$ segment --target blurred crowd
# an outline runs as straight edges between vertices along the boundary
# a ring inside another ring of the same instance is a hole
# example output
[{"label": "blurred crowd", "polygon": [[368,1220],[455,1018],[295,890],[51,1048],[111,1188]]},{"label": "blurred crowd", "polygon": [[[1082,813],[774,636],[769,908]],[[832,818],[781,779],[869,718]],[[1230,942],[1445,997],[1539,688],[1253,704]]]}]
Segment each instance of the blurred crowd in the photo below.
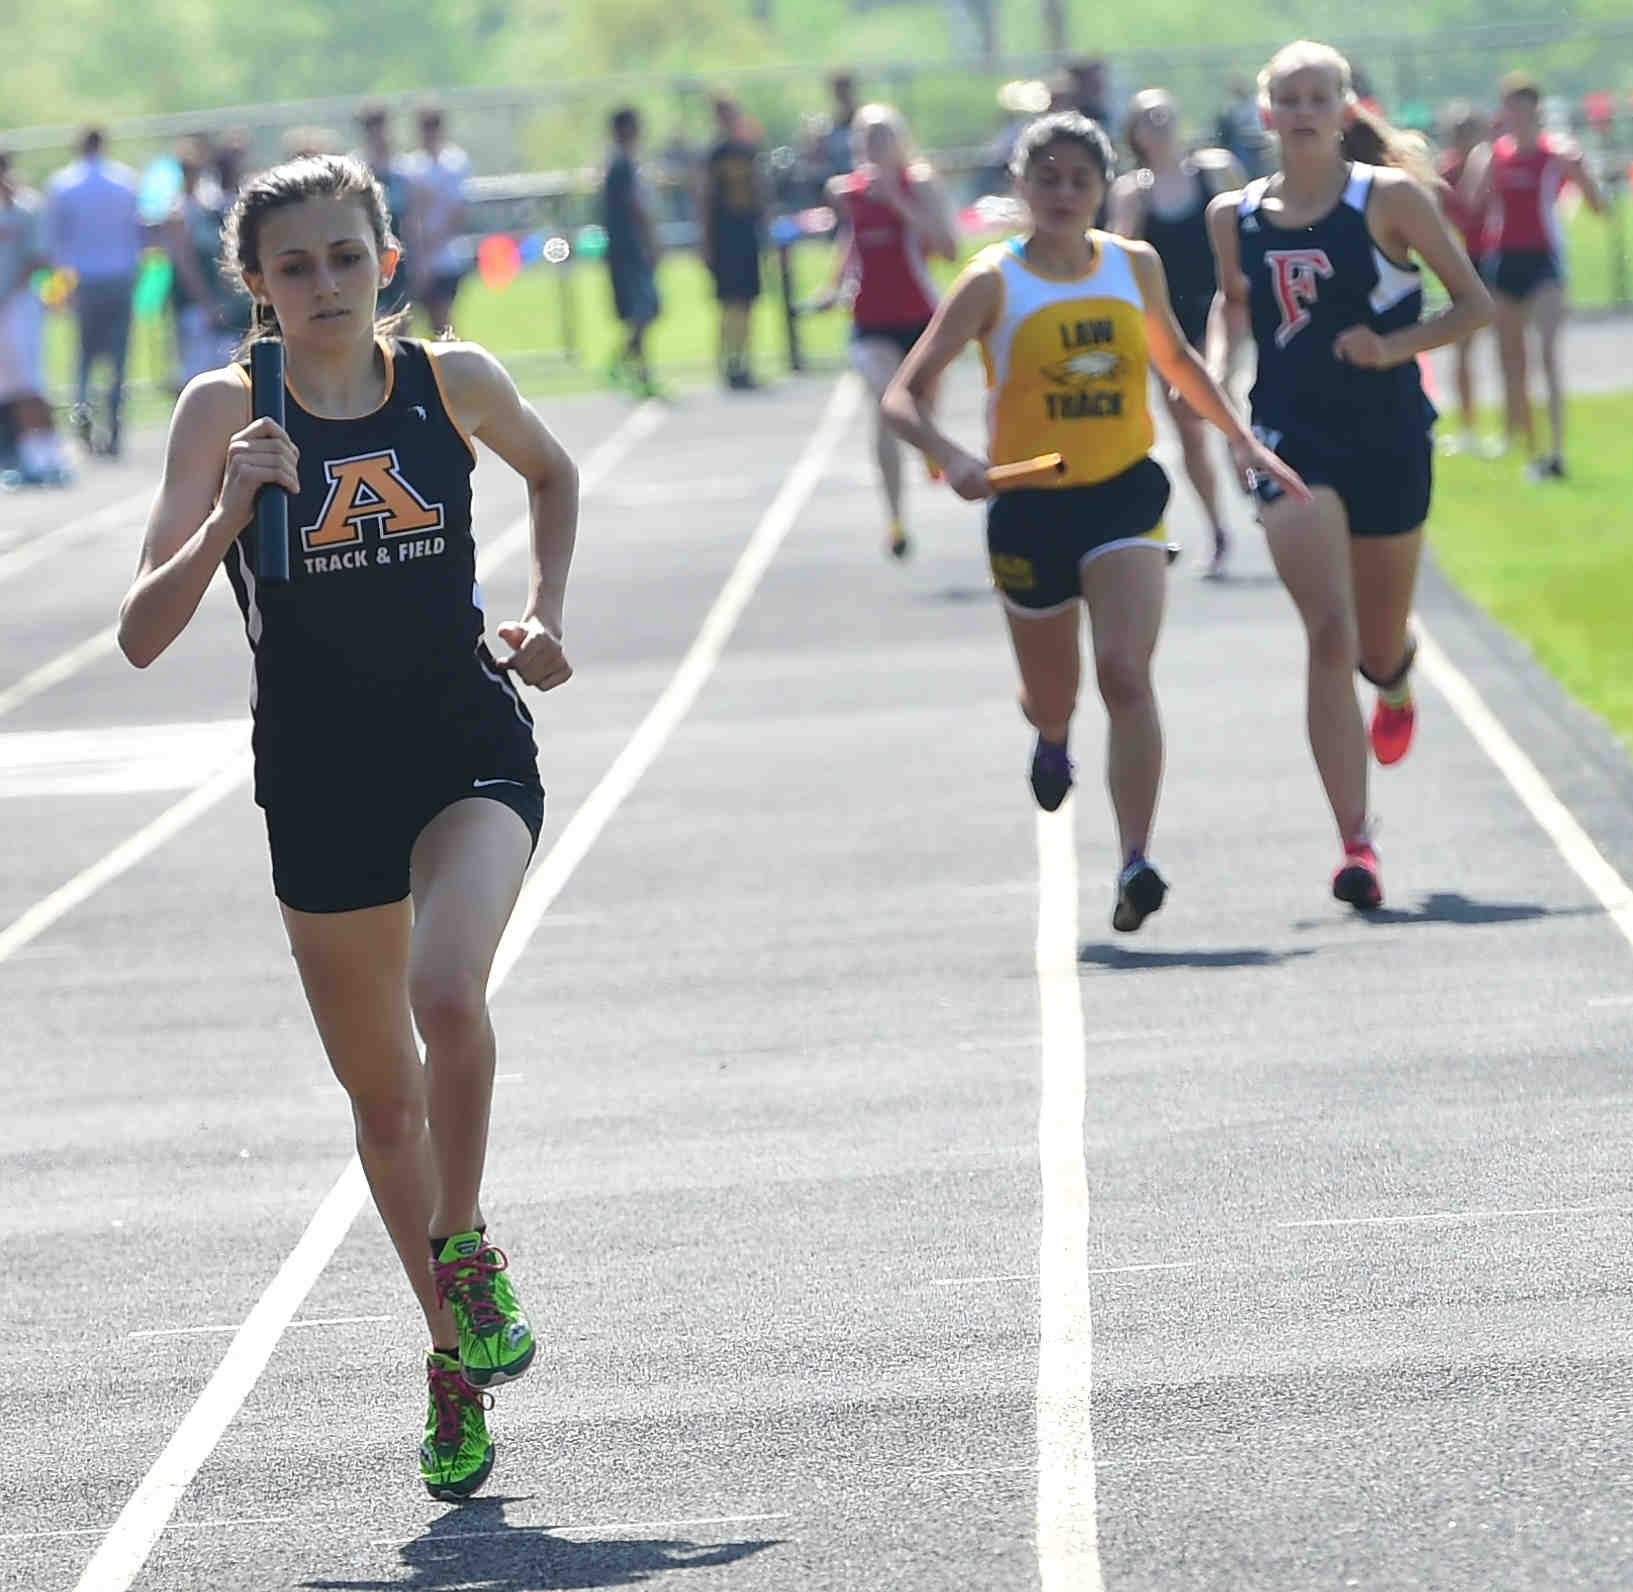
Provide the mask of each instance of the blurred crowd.
[{"label": "blurred crowd", "polygon": [[[173,386],[230,358],[249,328],[249,300],[218,269],[222,224],[246,172],[250,139],[244,130],[194,136],[138,174],[115,158],[103,128],[85,129],[75,158],[36,192],[21,183],[0,150],[0,483],[46,484],[68,480],[72,464],[44,389],[43,326],[47,307],[69,309],[78,335],[67,428],[89,455],[118,455],[133,313],[161,314],[173,333]],[[608,374],[641,390],[654,391],[644,335],[660,313],[655,270],[662,246],[697,246],[713,274],[721,307],[720,372],[730,386],[753,385],[747,346],[749,311],[760,291],[759,261],[776,215],[820,216],[829,183],[853,169],[852,125],[861,103],[857,73],[838,70],[826,80],[827,103],[802,115],[789,142],[773,149],[755,116],[726,91],[711,98],[712,135],[699,145],[677,130],[660,147],[646,148],[641,109],[624,105],[608,121],[609,146],[597,194],[614,306],[627,334]],[[385,104],[362,106],[350,136],[336,128],[299,127],[284,135],[283,157],[350,150],[370,167],[384,188],[405,261],[384,308],[412,311],[434,332],[453,327],[461,285],[476,266],[481,220],[471,203],[472,161],[450,137],[445,110],[429,103],[411,114],[412,138],[399,145]],[[1047,79],[1006,84],[997,99],[997,127],[973,128],[962,158],[964,200],[1006,192],[1010,153],[1027,122],[1048,110],[1081,110],[1123,142],[1129,88],[1105,59],[1085,56]],[[1190,131],[1192,143],[1226,149],[1249,178],[1267,172],[1275,161],[1252,81],[1241,76],[1227,83],[1222,104]],[[1491,133],[1490,116],[1466,106],[1447,108],[1436,143],[1460,159]]]}]

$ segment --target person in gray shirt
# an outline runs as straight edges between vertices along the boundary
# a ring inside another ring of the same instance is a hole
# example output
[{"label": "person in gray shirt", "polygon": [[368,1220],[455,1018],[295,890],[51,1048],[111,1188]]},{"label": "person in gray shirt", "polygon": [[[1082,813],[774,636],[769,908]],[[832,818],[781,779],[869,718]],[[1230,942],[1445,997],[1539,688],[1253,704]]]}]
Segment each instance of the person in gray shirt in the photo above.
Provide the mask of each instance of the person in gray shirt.
[{"label": "person in gray shirt", "polygon": [[107,426],[99,451],[117,455],[134,286],[144,242],[136,176],[127,167],[104,158],[104,131],[93,126],[81,136],[80,158],[53,176],[47,188],[47,240],[54,263],[72,270],[77,280],[74,299],[79,337],[75,425],[87,447],[94,443],[89,391],[91,370],[98,358],[112,361],[112,375],[107,397]]}]

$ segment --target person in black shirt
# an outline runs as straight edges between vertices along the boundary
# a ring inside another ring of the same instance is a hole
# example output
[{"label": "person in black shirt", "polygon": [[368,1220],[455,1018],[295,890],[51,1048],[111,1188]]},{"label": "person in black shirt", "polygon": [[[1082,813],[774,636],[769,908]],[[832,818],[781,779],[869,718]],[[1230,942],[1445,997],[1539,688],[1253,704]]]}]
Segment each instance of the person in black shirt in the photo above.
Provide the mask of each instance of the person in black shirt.
[{"label": "person in black shirt", "polygon": [[[1346,59],[1330,46],[1300,40],[1278,52],[1260,75],[1260,94],[1281,151],[1278,171],[1213,200],[1208,211],[1229,350],[1251,336],[1258,354],[1251,412],[1257,436],[1303,476],[1314,497],[1298,502],[1261,475],[1253,478],[1271,556],[1307,631],[1307,724],[1311,746],[1344,850],[1331,893],[1361,910],[1380,906],[1382,891],[1368,808],[1368,740],[1352,676],[1358,669],[1379,691],[1370,731],[1371,750],[1381,764],[1397,763],[1410,747],[1416,719],[1409,678],[1415,650],[1409,622],[1431,493],[1433,407],[1424,395],[1417,355],[1456,342],[1490,318],[1491,302],[1459,240],[1447,229],[1426,152],[1357,103]],[[1425,321],[1416,255],[1439,277],[1451,299],[1449,307]]]},{"label": "person in black shirt", "polygon": [[760,254],[766,205],[759,167],[759,151],[735,102],[723,97],[715,100],[713,110],[720,136],[705,159],[700,200],[705,262],[712,273],[721,310],[720,353],[725,383],[736,391],[756,386],[748,365],[752,308],[761,291]]},{"label": "person in black shirt", "polygon": [[612,113],[610,128],[614,146],[602,183],[602,222],[607,238],[607,258],[616,315],[627,329],[626,343],[612,362],[614,379],[631,381],[642,395],[653,396],[656,390],[649,368],[645,345],[647,331],[662,309],[655,280],[657,241],[650,201],[639,176],[637,162],[641,133],[639,115],[633,108],[624,107]]},{"label": "person in black shirt", "polygon": [[[1187,153],[1181,140],[1177,108],[1167,91],[1149,88],[1132,100],[1125,134],[1138,168],[1115,179],[1108,206],[1110,230],[1149,242],[1163,262],[1175,317],[1190,345],[1205,354],[1206,334],[1217,282],[1205,217],[1208,203],[1217,193],[1240,187],[1245,174],[1227,150],[1210,148]],[[1216,578],[1224,573],[1229,544],[1221,507],[1218,477],[1210,449],[1209,428],[1174,388],[1162,386],[1180,437],[1187,473],[1209,517],[1214,546],[1208,574]]]},{"label": "person in black shirt", "polygon": [[[480,1210],[496,1053],[485,994],[494,957],[543,821],[532,721],[515,682],[549,691],[572,674],[562,647],[562,607],[578,512],[573,463],[492,356],[473,344],[401,340],[375,318],[379,292],[398,264],[383,192],[359,160],[328,156],[287,162],[247,183],[228,218],[226,257],[256,299],[260,335],[281,337],[287,358],[286,426],[251,417],[249,374],[235,363],[189,382],[173,414],[164,470],[135,577],[119,611],[118,641],[131,662],[145,668],[182,632],[223,562],[242,612],[253,659],[254,770],[285,927],[320,1038],[351,1103],[357,1147],[372,1194],[427,1321],[429,1405],[420,1476],[435,1498],[469,1497],[494,1462],[483,1390],[522,1374],[534,1358],[534,1338]],[[471,525],[473,437],[483,441],[527,483],[532,523],[530,598],[520,618],[497,626],[498,657],[485,644]],[[256,492],[268,484],[288,492],[289,581],[261,582],[252,516]]]}]

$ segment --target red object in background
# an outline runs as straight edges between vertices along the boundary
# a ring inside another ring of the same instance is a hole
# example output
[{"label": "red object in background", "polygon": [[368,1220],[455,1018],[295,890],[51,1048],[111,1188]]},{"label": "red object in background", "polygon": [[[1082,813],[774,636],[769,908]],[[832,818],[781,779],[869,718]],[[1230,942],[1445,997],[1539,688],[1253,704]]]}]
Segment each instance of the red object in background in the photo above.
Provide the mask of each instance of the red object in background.
[{"label": "red object in background", "polygon": [[509,286],[520,271],[522,266],[520,246],[514,238],[506,234],[494,234],[484,238],[478,246],[477,257],[478,272],[484,284],[493,290],[500,291]]},{"label": "red object in background", "polygon": [[1609,92],[1599,91],[1587,95],[1583,102],[1585,112],[1591,124],[1600,128],[1607,126],[1614,116],[1614,98]]}]

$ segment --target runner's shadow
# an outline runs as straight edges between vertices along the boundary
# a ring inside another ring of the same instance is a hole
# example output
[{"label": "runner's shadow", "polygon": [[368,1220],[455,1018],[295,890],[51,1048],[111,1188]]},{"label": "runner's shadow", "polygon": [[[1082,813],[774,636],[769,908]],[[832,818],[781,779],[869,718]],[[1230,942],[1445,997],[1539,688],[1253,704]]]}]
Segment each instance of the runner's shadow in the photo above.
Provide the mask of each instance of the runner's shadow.
[{"label": "runner's shadow", "polygon": [[1163,968],[1224,969],[1279,966],[1286,962],[1315,954],[1314,948],[1278,951],[1265,947],[1249,947],[1221,950],[1139,951],[1121,945],[1101,942],[1081,944],[1078,954],[1078,964],[1116,970],[1133,970]]},{"label": "runner's shadow", "polygon": [[991,584],[982,586],[951,585],[919,595],[917,600],[922,602],[952,604],[963,604],[986,603],[993,597]]},{"label": "runner's shadow", "polygon": [[432,1522],[422,1535],[402,1544],[398,1550],[408,1575],[388,1579],[310,1580],[302,1584],[316,1592],[438,1592],[466,1589],[470,1592],[548,1592],[640,1585],[665,1572],[728,1565],[780,1544],[780,1539],[758,1539],[706,1545],[683,1539],[610,1538],[587,1540],[552,1535],[549,1526],[511,1526],[504,1517],[505,1505],[518,1499],[488,1496],[453,1509]]},{"label": "runner's shadow", "polygon": [[[1551,908],[1535,903],[1506,903],[1478,901],[1456,892],[1431,892],[1421,898],[1415,907],[1404,909],[1386,907],[1356,915],[1361,921],[1376,925],[1394,925],[1420,923],[1466,925],[1498,924],[1539,920],[1544,918],[1591,915],[1603,911],[1601,907]],[[1331,920],[1300,920],[1295,926],[1301,930],[1331,927]]]}]

